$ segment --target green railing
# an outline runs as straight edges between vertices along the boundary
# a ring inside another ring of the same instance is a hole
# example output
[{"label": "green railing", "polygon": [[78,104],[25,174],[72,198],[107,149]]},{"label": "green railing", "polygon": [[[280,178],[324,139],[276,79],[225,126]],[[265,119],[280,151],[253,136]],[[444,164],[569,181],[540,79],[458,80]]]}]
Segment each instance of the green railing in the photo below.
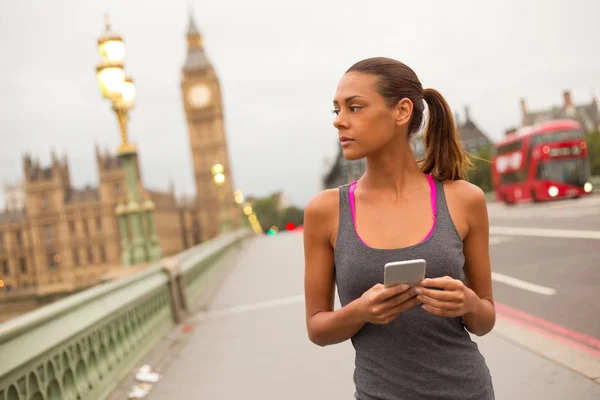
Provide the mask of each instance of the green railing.
[{"label": "green railing", "polygon": [[223,256],[239,249],[241,242],[252,234],[245,230],[219,237],[157,264],[130,277],[94,287],[4,323],[0,325],[0,400],[63,400],[105,399],[148,351],[181,319],[207,283],[206,274],[212,268],[221,268]]}]

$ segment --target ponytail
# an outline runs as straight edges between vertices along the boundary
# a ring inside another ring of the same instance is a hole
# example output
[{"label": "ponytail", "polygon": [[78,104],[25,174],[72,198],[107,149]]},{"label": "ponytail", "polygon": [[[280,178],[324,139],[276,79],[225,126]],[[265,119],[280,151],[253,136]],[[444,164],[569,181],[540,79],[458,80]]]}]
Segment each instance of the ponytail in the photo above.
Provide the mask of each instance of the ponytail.
[{"label": "ponytail", "polygon": [[450,180],[458,180],[465,179],[467,172],[473,166],[463,149],[450,107],[443,97],[438,91],[429,88],[423,90],[423,98],[427,104],[429,111],[427,124],[423,135],[424,139],[425,156],[421,164],[421,170],[425,173],[430,174],[436,179],[441,181]]}]

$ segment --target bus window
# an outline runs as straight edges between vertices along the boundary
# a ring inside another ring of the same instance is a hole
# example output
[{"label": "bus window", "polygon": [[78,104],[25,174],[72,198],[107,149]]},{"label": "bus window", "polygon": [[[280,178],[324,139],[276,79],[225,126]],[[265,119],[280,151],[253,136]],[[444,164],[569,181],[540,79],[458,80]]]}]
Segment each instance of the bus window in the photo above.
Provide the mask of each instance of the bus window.
[{"label": "bus window", "polygon": [[540,134],[533,136],[532,139],[531,144],[534,145],[557,142],[567,140],[584,139],[584,136],[581,130],[574,131],[562,131]]},{"label": "bus window", "polygon": [[513,152],[521,149],[522,147],[522,140],[519,140],[514,142],[499,146],[497,149],[497,154],[503,154]]},{"label": "bus window", "polygon": [[522,182],[526,180],[526,171],[527,170],[523,169],[518,171],[512,172],[504,173],[500,175],[500,180],[501,184],[513,184]]}]

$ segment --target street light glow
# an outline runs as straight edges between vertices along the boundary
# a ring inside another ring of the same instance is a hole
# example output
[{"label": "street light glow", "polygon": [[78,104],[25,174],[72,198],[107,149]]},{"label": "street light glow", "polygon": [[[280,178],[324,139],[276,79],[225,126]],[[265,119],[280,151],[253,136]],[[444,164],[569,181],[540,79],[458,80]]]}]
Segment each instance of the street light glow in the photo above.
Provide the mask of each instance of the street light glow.
[{"label": "street light glow", "polygon": [[237,204],[239,204],[243,203],[244,199],[244,197],[241,191],[240,190],[236,190],[238,191],[235,191],[235,200]]},{"label": "street light glow", "polygon": [[118,63],[122,63],[124,61],[125,53],[125,47],[123,41],[115,38],[107,41],[100,45],[100,52],[101,56],[106,57],[109,61]]},{"label": "street light glow", "polygon": [[214,177],[214,179],[217,184],[220,184],[224,183],[225,179],[225,175],[221,173],[217,173]]},{"label": "street light glow", "polygon": [[243,210],[245,214],[249,216],[251,215],[253,211],[251,206],[249,204],[245,206]]},{"label": "street light glow", "polygon": [[124,106],[131,110],[135,102],[136,90],[132,78],[126,77],[124,82],[121,87],[121,91],[122,101],[124,102]]},{"label": "street light glow", "polygon": [[100,67],[97,71],[97,77],[100,87],[103,96],[108,99],[112,99],[118,97],[122,92],[122,88],[125,81],[125,74],[123,69],[119,67]]},{"label": "street light glow", "polygon": [[224,170],[223,165],[219,164],[216,164],[212,166],[211,170],[213,174],[213,175],[222,174]]}]

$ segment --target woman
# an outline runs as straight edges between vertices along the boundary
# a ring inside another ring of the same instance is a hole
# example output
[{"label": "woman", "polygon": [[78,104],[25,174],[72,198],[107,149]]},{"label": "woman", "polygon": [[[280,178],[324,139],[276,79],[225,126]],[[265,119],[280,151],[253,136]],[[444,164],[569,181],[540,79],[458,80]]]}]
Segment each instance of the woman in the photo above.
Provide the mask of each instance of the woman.
[{"label": "woman", "polygon": [[[495,397],[487,364],[468,333],[482,336],[491,331],[495,323],[489,255],[488,220],[484,194],[480,189],[462,179],[470,164],[461,146],[449,106],[438,91],[423,88],[414,71],[400,62],[385,57],[362,60],[350,68],[340,80],[334,100],[335,122],[345,158],[352,161],[366,157],[367,172],[356,182],[319,193],[306,205],[304,226],[306,323],[310,340],[322,347],[351,339],[356,352],[354,379],[357,399],[426,399],[489,400]],[[416,287],[397,286],[383,287],[383,266],[389,262],[423,258],[427,261],[426,279]],[[419,129],[423,121],[424,103],[428,105],[428,119],[424,133],[425,157],[419,168],[408,141]],[[334,311],[334,290],[336,283],[342,308]]]}]

